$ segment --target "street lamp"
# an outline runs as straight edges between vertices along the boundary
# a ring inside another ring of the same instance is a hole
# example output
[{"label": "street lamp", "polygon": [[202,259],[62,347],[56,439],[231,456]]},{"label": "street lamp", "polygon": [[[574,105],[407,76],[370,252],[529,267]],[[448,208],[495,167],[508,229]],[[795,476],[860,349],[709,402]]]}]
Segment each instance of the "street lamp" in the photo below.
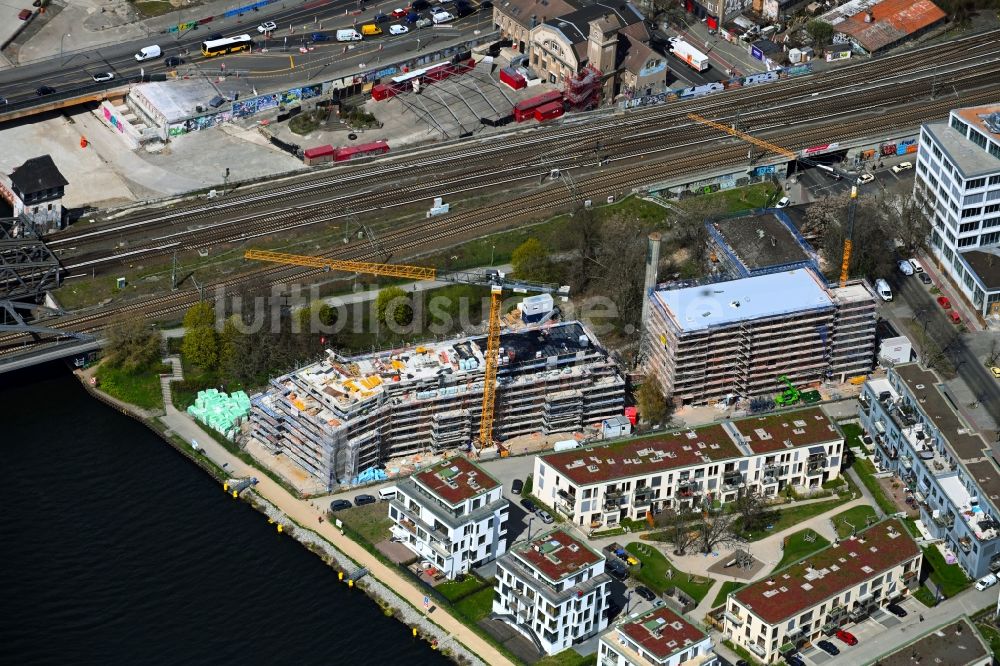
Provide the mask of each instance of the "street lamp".
[{"label": "street lamp", "polygon": [[630,602],[633,591],[634,590],[630,589],[626,591],[626,603],[623,615],[627,617],[629,610],[630,606]]},{"label": "street lamp", "polygon": [[527,540],[530,541],[531,537],[531,527],[535,518],[534,514],[528,518],[527,529],[528,529],[527,534]]},{"label": "street lamp", "polygon": [[64,42],[65,38],[71,37],[71,34],[67,33],[62,35],[60,42],[60,64],[61,66],[65,63],[63,62]]},{"label": "street lamp", "polygon": [[492,244],[491,245],[491,257],[490,266],[492,267],[494,264],[495,244],[496,243]]}]

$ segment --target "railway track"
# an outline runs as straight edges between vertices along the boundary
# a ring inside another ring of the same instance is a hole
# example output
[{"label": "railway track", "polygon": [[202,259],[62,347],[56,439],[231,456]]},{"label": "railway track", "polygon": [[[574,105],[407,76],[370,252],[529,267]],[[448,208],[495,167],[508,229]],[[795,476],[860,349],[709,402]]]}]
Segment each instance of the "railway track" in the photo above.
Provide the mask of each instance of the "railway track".
[{"label": "railway track", "polygon": [[[478,165],[481,172],[496,163],[497,157],[519,163],[591,144],[595,127],[601,130],[604,146],[635,134],[637,129],[652,130],[671,127],[693,110],[702,115],[746,113],[760,113],[761,105],[807,104],[814,108],[839,103],[834,97],[848,93],[859,85],[858,81],[881,77],[882,86],[920,72],[944,72],[955,64],[972,64],[988,57],[1000,57],[1000,31],[993,31],[940,46],[932,53],[940,64],[934,69],[927,67],[927,53],[922,49],[850,66],[827,73],[788,80],[774,84],[749,87],[686,102],[673,103],[614,116],[614,124],[609,127],[607,115],[598,114],[561,125],[521,129],[446,146],[403,151],[400,155],[342,168],[336,167],[231,197],[208,205],[198,202],[160,213],[132,215],[97,229],[75,228],[53,236],[49,241],[54,248],[100,244],[116,237],[122,241],[160,227],[183,227],[185,231],[218,224],[218,218],[239,210],[249,213],[231,221],[236,223],[263,215],[255,211],[334,203],[339,199],[328,196],[333,192],[341,192],[344,198],[367,194],[368,187],[381,186],[383,190],[412,179],[415,172],[432,170],[435,178]],[[129,248],[118,250],[117,255],[127,254]],[[320,197],[318,202],[310,202],[309,197]]]}]

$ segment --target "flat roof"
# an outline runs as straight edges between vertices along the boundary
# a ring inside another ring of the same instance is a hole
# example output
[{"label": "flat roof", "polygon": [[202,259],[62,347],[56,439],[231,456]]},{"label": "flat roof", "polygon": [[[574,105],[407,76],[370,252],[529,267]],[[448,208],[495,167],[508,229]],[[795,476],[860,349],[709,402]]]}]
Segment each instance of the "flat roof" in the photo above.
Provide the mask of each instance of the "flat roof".
[{"label": "flat roof", "polygon": [[835,31],[850,35],[868,51],[876,51],[891,45],[944,19],[947,15],[930,0],[851,0],[823,15],[818,19],[834,25]]},{"label": "flat roof", "polygon": [[844,437],[836,426],[819,407],[743,419],[730,422],[754,453],[761,454],[822,443]]},{"label": "flat roof", "polygon": [[894,370],[909,388],[910,392],[917,397],[920,407],[932,420],[951,446],[952,450],[963,461],[982,459],[987,443],[959,417],[954,404],[945,397],[937,387],[939,380],[936,374],[932,371],[921,368],[916,362],[895,366]]},{"label": "flat roof", "polygon": [[989,152],[971,141],[961,133],[950,126],[947,121],[932,123],[926,123],[921,127],[935,140],[951,163],[955,165],[966,179],[1000,172],[1000,161],[991,156]]},{"label": "flat roof", "polygon": [[796,236],[784,221],[774,213],[724,218],[710,223],[726,243],[728,249],[750,273],[764,268],[800,262],[807,262],[813,259],[800,244]]},{"label": "flat roof", "polygon": [[643,649],[656,657],[661,661],[684,649],[705,639],[707,635],[666,606],[650,610],[634,618],[617,625],[617,630],[639,645]]},{"label": "flat roof", "polygon": [[930,630],[909,643],[889,653],[884,654],[868,663],[876,663],[882,666],[912,666],[916,662],[914,657],[918,655],[920,663],[942,666],[972,666],[991,656],[991,651],[974,626],[965,616],[953,622]]},{"label": "flat roof", "polygon": [[[960,252],[961,256],[986,288],[990,290],[1000,289],[1000,254],[993,247]],[[1000,162],[996,169],[1000,172]]]},{"label": "flat roof", "polygon": [[[1000,113],[1000,104],[989,104],[973,107],[967,107],[953,110],[952,113],[958,116],[964,121],[987,136],[999,134],[993,131],[985,124],[984,117],[996,113]],[[994,136],[994,138],[1000,139],[1000,136]]]},{"label": "flat roof", "polygon": [[[618,441],[614,443],[544,455],[542,461],[578,485],[588,485],[655,473],[661,471],[782,450],[820,444],[842,438],[842,434],[820,408],[812,407],[764,417],[755,417],[712,424],[691,429]],[[737,437],[749,439],[744,449]]]},{"label": "flat roof", "polygon": [[716,283],[676,289],[660,289],[653,292],[655,297],[682,331],[691,332],[744,321],[769,318],[808,310],[834,308],[833,303],[824,287],[809,269],[800,268],[792,270]]},{"label": "flat roof", "polygon": [[921,551],[899,519],[889,519],[876,524],[837,544],[823,549],[736,592],[735,598],[768,624],[772,625],[797,615],[837,594],[849,589],[918,555]]},{"label": "flat roof", "polygon": [[478,496],[498,487],[501,484],[484,470],[463,457],[456,457],[440,462],[413,475],[413,478],[431,494],[452,507],[467,500]]},{"label": "flat roof", "polygon": [[995,508],[1000,506],[1000,473],[997,468],[996,463],[991,459],[987,459],[979,462],[965,463],[965,466],[973,477],[980,488],[987,496]]},{"label": "flat roof", "polygon": [[550,581],[555,583],[603,560],[602,556],[560,528],[557,528],[530,541],[519,542],[510,549],[528,568],[539,572]]}]

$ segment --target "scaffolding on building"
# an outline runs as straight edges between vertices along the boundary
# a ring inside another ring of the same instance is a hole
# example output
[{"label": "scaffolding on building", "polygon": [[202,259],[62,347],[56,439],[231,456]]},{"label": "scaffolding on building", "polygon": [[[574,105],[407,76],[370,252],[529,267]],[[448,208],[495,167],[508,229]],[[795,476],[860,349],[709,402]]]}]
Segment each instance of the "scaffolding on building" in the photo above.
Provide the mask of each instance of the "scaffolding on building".
[{"label": "scaffolding on building", "polygon": [[564,99],[568,111],[585,111],[597,108],[601,103],[603,73],[595,67],[588,65],[577,73],[566,77],[564,81]]}]

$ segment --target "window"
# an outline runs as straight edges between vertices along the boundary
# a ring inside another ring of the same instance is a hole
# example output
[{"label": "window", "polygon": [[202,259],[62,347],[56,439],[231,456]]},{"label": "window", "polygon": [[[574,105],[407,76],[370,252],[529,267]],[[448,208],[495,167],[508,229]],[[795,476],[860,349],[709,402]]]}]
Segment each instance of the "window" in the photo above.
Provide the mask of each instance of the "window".
[{"label": "window", "polygon": [[976,189],[985,186],[986,182],[986,178],[976,178],[978,179],[969,180],[966,184],[966,189]]},{"label": "window", "polygon": [[962,210],[961,216],[964,220],[964,218],[973,217],[982,214],[982,207],[975,207],[973,208],[966,208]]},{"label": "window", "polygon": [[987,138],[981,133],[974,129],[971,129],[969,133],[968,138],[974,143],[984,149],[986,149],[987,145]]},{"label": "window", "polygon": [[939,149],[937,145],[932,143],[931,145],[932,151],[935,157],[939,159],[942,157],[942,153],[940,149]]},{"label": "window", "polygon": [[962,134],[967,136],[968,125],[964,122],[958,119],[958,117],[953,115],[951,118],[951,127]]},{"label": "window", "polygon": [[979,227],[980,222],[971,222],[960,225],[959,230],[959,234],[970,233],[968,232],[976,231]]},{"label": "window", "polygon": [[1000,184],[1000,175],[996,175],[998,176],[991,176],[988,181],[989,185],[995,185]]},{"label": "window", "polygon": [[991,142],[988,147],[989,153],[994,157],[1000,159],[1000,145]]},{"label": "window", "polygon": [[1000,211],[1000,204],[993,204],[985,206],[983,210],[984,214],[989,214],[994,213]]},{"label": "window", "polygon": [[1000,243],[1000,232],[994,232],[990,233],[984,234],[980,237],[980,246],[986,246],[995,245]]},{"label": "window", "polygon": [[1000,217],[994,217],[985,220],[982,222],[982,226],[984,229],[993,227],[1000,226]]},{"label": "window", "polygon": [[985,194],[981,192],[976,194],[966,195],[963,200],[963,206],[969,206],[980,203],[983,201]]}]

